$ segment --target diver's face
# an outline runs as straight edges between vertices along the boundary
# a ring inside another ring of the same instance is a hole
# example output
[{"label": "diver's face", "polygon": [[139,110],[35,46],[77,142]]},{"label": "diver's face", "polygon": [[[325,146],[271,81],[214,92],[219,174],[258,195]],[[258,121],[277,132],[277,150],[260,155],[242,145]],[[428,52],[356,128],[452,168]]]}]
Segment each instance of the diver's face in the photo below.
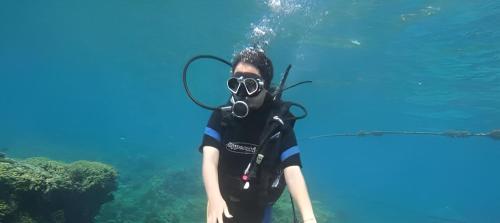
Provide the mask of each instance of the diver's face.
[{"label": "diver's face", "polygon": [[240,62],[235,68],[233,72],[233,76],[236,73],[249,73],[258,74],[256,75],[261,76],[259,70],[254,66],[250,64],[242,62]]},{"label": "diver's face", "polygon": [[231,99],[233,104],[232,109],[233,115],[239,118],[245,118],[249,114],[250,110],[255,110],[259,109],[263,105],[267,95],[267,90],[263,89],[264,83],[261,75],[258,69],[254,66],[248,63],[240,62],[234,68],[232,77],[228,80],[228,87],[233,95]]}]

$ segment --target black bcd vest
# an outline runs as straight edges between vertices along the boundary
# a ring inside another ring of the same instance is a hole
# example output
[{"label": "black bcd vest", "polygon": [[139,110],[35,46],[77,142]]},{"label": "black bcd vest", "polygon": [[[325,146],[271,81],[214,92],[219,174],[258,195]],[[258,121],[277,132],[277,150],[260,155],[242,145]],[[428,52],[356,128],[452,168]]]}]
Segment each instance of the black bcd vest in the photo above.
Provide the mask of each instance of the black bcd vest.
[{"label": "black bcd vest", "polygon": [[[244,182],[241,177],[243,175],[234,176],[224,173],[224,167],[219,168],[219,180],[222,194],[224,198],[236,202],[240,201],[253,202],[259,205],[266,205],[273,204],[281,195],[286,185],[283,173],[283,169],[280,158],[282,140],[282,136],[293,129],[295,122],[295,118],[289,110],[291,105],[288,101],[273,101],[268,114],[259,139],[260,143],[257,148],[256,152],[264,155],[264,157],[259,165],[255,165],[255,169],[249,182],[251,187],[244,189]],[[230,112],[223,112],[221,122],[223,143],[225,137],[231,137],[234,131],[230,131],[237,127],[236,117],[233,117]]]}]

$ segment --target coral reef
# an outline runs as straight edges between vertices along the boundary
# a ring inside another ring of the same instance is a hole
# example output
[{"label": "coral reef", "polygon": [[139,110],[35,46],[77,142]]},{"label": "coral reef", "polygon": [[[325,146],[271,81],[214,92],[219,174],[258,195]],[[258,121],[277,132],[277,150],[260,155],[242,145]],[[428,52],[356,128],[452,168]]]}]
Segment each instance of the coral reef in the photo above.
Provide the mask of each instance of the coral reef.
[{"label": "coral reef", "polygon": [[[151,175],[151,170],[143,169],[144,173],[138,172],[130,173],[126,170],[121,171],[122,176],[119,189],[115,194],[115,201],[105,204],[96,219],[97,223],[134,223],[138,222],[147,223],[197,223],[205,221],[206,207],[206,197],[200,175],[198,169],[182,169],[163,171],[158,172],[147,179],[140,176]],[[279,223],[284,222],[292,222],[292,213],[290,199],[288,193],[284,193],[281,198],[273,207],[273,222]],[[319,222],[331,222],[334,216],[326,207],[318,202],[314,202],[315,213]]]},{"label": "coral reef", "polygon": [[101,163],[85,161],[79,161],[69,164],[62,163],[44,158],[33,158],[19,161],[4,158],[0,160],[0,222],[9,223],[61,223],[65,222],[78,223],[91,223],[99,211],[102,204],[113,199],[111,192],[117,189],[117,172],[111,167]]},{"label": "coral reef", "polygon": [[104,205],[100,214],[96,219],[98,223],[134,223],[138,222],[147,223],[178,223],[203,222],[205,211],[205,196],[201,182],[197,175],[199,171],[175,170],[171,170],[159,172],[147,179],[142,178],[152,170],[143,170],[144,173],[130,173],[132,176],[125,176],[120,180],[128,182],[121,182],[114,201]]}]

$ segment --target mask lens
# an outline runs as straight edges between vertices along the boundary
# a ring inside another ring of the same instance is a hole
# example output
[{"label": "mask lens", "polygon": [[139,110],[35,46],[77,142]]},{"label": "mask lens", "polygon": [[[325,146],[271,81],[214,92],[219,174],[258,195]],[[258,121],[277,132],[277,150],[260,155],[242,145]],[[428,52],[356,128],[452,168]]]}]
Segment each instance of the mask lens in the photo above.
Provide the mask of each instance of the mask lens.
[{"label": "mask lens", "polygon": [[228,79],[227,83],[229,90],[233,92],[234,93],[236,93],[238,90],[239,86],[239,82],[237,78],[231,78],[229,79]]},{"label": "mask lens", "polygon": [[247,93],[250,95],[254,94],[258,89],[258,84],[257,80],[250,78],[248,78],[244,80],[244,83],[247,90]]}]

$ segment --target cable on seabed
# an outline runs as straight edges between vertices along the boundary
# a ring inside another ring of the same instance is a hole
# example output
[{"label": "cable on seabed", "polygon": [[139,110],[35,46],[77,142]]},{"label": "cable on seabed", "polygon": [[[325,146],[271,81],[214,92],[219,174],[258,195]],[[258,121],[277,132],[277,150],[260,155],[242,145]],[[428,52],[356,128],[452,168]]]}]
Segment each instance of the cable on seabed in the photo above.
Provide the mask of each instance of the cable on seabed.
[{"label": "cable on seabed", "polygon": [[368,136],[373,136],[396,135],[419,135],[440,136],[444,136],[454,138],[479,137],[488,137],[495,140],[500,140],[500,129],[496,129],[489,132],[477,132],[475,133],[470,131],[452,130],[440,132],[420,131],[360,131],[356,133],[337,133],[318,135],[309,137],[306,139],[314,139],[336,137],[351,137],[355,136],[359,137]]}]

